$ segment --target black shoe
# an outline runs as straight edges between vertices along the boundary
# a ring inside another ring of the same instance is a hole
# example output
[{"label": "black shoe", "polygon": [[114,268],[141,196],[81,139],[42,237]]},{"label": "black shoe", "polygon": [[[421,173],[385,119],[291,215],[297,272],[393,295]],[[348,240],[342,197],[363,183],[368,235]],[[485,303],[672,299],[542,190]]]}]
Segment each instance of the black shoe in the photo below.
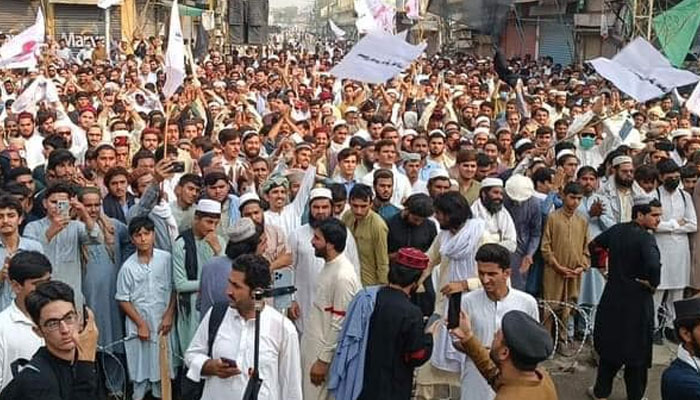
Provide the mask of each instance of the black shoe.
[{"label": "black shoe", "polygon": [[665,338],[676,345],[680,343],[679,339],[678,338],[674,329],[670,328],[665,328],[664,330],[664,334]]},{"label": "black shoe", "polygon": [[663,345],[664,341],[664,340],[661,328],[659,329],[654,331],[653,336],[653,344],[658,345]]}]

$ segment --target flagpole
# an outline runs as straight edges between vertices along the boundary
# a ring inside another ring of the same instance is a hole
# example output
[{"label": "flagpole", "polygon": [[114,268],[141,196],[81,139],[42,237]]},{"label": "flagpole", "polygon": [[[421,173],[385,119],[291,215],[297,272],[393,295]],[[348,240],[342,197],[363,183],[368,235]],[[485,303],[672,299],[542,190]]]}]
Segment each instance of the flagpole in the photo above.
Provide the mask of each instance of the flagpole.
[{"label": "flagpole", "polygon": [[110,47],[111,37],[110,33],[111,25],[110,16],[110,11],[111,7],[107,7],[104,11],[105,15],[105,49],[107,56],[107,61],[111,66]]}]

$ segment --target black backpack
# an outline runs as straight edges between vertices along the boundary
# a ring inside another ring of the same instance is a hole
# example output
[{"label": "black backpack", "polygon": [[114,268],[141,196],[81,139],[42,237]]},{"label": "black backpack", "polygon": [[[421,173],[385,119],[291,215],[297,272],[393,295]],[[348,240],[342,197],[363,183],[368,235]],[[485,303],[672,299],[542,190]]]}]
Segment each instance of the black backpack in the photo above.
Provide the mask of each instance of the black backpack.
[{"label": "black backpack", "polygon": [[[211,359],[213,344],[224,317],[229,306],[228,302],[221,302],[213,305],[208,325],[208,338],[207,342],[208,348],[208,355]],[[186,377],[186,371],[185,371],[181,380],[181,398],[189,400],[200,400],[202,396],[204,387],[204,380],[200,380],[199,382],[195,382]]]}]

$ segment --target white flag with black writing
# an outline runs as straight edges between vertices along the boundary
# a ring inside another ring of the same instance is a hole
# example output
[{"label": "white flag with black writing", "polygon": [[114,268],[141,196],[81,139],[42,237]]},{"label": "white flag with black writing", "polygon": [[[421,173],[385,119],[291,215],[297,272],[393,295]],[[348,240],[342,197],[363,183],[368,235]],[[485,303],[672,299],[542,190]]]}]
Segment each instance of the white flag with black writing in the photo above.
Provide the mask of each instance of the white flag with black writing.
[{"label": "white flag with black writing", "polygon": [[408,68],[413,61],[418,58],[428,44],[411,45],[401,35],[369,34],[360,40],[342,60],[342,61],[329,72],[333,75],[342,79],[346,78],[368,83],[379,84],[384,83]]},{"label": "white flag with black writing", "polygon": [[163,88],[163,93],[167,98],[173,95],[182,84],[186,75],[185,68],[185,53],[184,40],[181,27],[177,0],[174,0],[172,6],[169,30],[168,45],[165,57],[165,65],[166,81]]}]

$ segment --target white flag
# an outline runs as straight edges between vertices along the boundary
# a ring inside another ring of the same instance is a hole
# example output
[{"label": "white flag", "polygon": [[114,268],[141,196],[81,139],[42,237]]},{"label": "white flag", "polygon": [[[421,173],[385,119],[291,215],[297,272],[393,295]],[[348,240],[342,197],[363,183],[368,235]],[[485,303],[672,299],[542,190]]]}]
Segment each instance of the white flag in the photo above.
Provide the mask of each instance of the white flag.
[{"label": "white flag", "polygon": [[35,68],[37,65],[36,53],[45,38],[45,25],[43,13],[39,8],[36,19],[35,24],[20,33],[0,48],[0,67],[9,69],[18,68]]},{"label": "white flag", "polygon": [[168,98],[174,94],[184,81],[185,75],[185,55],[184,40],[181,27],[178,8],[178,1],[174,0],[172,7],[169,30],[168,46],[165,57],[165,65],[166,81],[163,88],[163,94]]},{"label": "white flag", "polygon": [[425,42],[415,46],[405,41],[402,35],[368,34],[360,40],[342,60],[339,64],[332,69],[330,73],[340,79],[346,78],[368,83],[379,84],[393,78],[408,68],[413,61],[426,49],[427,45]]},{"label": "white flag", "polygon": [[103,9],[106,9],[116,5],[119,5],[121,2],[121,0],[98,0],[97,6]]},{"label": "white flag", "polygon": [[685,107],[692,113],[700,117],[700,81],[695,87],[693,91],[688,99],[685,104]]},{"label": "white flag", "polygon": [[27,87],[22,92],[16,99],[11,108],[14,114],[19,114],[26,111],[35,114],[40,103],[44,101],[51,103],[57,103],[60,101],[57,89],[54,82],[40,75]]},{"label": "white flag", "polygon": [[630,43],[611,59],[600,57],[590,61],[596,72],[611,82],[619,89],[639,102],[644,102],[661,96],[673,90],[674,88],[697,83],[700,77],[689,71],[674,68],[666,58],[645,39],[638,37]]},{"label": "white flag", "polygon": [[334,35],[338,38],[342,38],[345,36],[346,32],[336,25],[333,21],[329,19],[329,24],[330,28]]},{"label": "white flag", "polygon": [[356,21],[356,27],[360,33],[375,33],[380,31],[393,32],[395,16],[395,9],[387,5],[381,0],[354,0],[354,6],[358,17]]}]

